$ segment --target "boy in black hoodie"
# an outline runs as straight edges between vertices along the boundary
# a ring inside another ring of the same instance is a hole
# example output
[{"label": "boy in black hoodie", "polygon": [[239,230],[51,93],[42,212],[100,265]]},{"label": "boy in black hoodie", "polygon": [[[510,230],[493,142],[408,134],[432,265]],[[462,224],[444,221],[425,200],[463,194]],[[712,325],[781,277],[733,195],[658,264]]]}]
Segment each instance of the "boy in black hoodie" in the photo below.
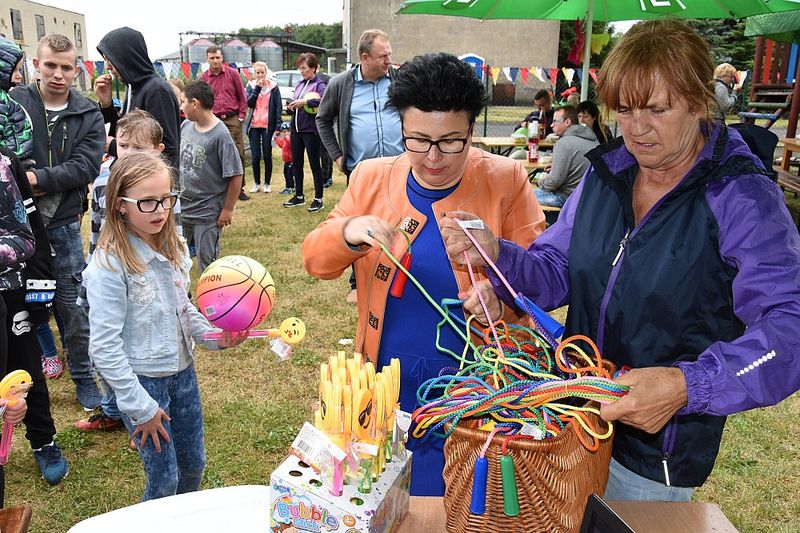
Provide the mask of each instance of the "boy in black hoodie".
[{"label": "boy in black hoodie", "polygon": [[[146,111],[158,121],[163,130],[164,156],[178,177],[178,171],[180,140],[180,106],[170,85],[158,76],[149,57],[145,40],[141,33],[128,27],[123,27],[111,31],[102,38],[96,48],[104,58],[111,73],[128,86],[121,113],[112,105],[111,74],[100,75],[95,81],[94,91],[99,100],[104,121],[110,124],[109,136],[116,136],[116,121],[128,111],[137,108]],[[116,155],[115,144],[109,148],[110,155]]]}]

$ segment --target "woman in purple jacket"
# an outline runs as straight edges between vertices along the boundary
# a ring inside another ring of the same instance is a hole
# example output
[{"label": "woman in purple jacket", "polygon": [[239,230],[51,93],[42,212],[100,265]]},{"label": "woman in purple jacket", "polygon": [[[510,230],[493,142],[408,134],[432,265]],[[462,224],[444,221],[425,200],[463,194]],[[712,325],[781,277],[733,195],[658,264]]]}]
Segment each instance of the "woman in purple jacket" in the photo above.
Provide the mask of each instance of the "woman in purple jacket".
[{"label": "woman in purple jacket", "polygon": [[[614,109],[623,137],[587,153],[593,166],[565,205],[557,222],[526,250],[483,230],[473,233],[511,285],[547,311],[568,304],[567,335],[582,333],[594,338],[605,357],[634,369],[616,380],[632,388],[620,402],[600,408],[603,419],[618,421],[606,498],[687,501],[710,474],[717,455],[726,415],[779,402],[800,388],[800,345],[800,237],[785,206],[783,194],[765,175],[764,167],[735,130],[711,121],[714,107],[713,67],[706,42],[684,23],[672,19],[637,23],[623,38],[604,62],[597,93],[608,108]],[[474,263],[486,265],[453,218],[441,222],[449,257],[459,263],[465,249]],[[492,299],[490,314],[497,317],[498,299],[513,306],[513,299],[490,270],[492,290],[480,290]],[[481,317],[474,288],[465,305]],[[461,212],[458,218],[475,218]]]},{"label": "woman in purple jacket", "polygon": [[320,157],[321,140],[317,131],[315,119],[317,109],[324,94],[326,83],[319,78],[316,73],[319,63],[317,57],[312,53],[304,53],[299,55],[296,61],[296,65],[301,74],[302,79],[296,86],[294,90],[293,101],[287,104],[287,110],[292,113],[291,126],[291,136],[292,164],[294,169],[295,195],[282,205],[286,207],[294,207],[306,204],[303,188],[304,171],[303,173],[304,159],[303,151],[307,152],[314,182],[315,197],[308,208],[308,212],[315,212],[323,208],[323,180]]}]

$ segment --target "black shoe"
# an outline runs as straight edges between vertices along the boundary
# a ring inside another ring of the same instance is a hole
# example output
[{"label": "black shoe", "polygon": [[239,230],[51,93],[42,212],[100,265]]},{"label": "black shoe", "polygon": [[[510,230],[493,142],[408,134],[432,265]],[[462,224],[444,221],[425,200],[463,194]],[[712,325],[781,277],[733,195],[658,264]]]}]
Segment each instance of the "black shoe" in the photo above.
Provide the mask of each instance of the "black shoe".
[{"label": "black shoe", "polygon": [[314,199],[308,209],[309,212],[315,212],[321,210],[324,206],[322,200],[318,199]]},{"label": "black shoe", "polygon": [[238,200],[242,201],[246,201],[250,199],[250,197],[243,191],[245,190],[241,190],[239,196],[238,195]]},{"label": "black shoe", "polygon": [[295,195],[291,199],[286,202],[282,203],[283,207],[289,208],[298,206],[303,205],[306,203],[304,197],[299,197]]},{"label": "black shoe", "polygon": [[332,178],[328,178],[323,184],[323,185],[324,188],[328,188],[332,186],[333,184]]}]

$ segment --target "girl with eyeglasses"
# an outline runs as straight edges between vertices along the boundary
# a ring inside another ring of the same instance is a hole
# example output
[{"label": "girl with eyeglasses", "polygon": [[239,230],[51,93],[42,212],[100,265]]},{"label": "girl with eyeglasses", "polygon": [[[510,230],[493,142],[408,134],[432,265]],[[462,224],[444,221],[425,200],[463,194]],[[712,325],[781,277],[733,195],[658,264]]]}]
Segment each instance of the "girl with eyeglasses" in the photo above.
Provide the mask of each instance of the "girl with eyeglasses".
[{"label": "girl with eyeglasses", "polygon": [[147,153],[136,153],[120,159],[113,167],[106,189],[106,217],[95,252],[83,275],[89,303],[90,348],[97,370],[114,391],[124,423],[135,442],[146,473],[145,500],[198,490],[205,465],[203,421],[199,391],[193,363],[194,342],[203,342],[212,349],[237,345],[245,335],[227,335],[215,345],[202,339],[204,333],[216,331],[187,298],[191,262],[185,245],[178,235],[171,210],[177,201],[169,168],[158,156]]}]

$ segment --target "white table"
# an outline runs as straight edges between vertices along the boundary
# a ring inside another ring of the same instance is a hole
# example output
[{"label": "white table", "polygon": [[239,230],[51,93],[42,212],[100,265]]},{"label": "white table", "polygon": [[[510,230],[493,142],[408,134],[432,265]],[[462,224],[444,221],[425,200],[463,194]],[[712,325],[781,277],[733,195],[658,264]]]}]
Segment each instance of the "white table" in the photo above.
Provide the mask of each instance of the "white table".
[{"label": "white table", "polygon": [[148,501],[119,509],[84,520],[71,528],[68,533],[143,533],[171,532],[218,533],[222,531],[249,532],[264,532],[269,530],[269,486],[247,485],[205,490]]}]

